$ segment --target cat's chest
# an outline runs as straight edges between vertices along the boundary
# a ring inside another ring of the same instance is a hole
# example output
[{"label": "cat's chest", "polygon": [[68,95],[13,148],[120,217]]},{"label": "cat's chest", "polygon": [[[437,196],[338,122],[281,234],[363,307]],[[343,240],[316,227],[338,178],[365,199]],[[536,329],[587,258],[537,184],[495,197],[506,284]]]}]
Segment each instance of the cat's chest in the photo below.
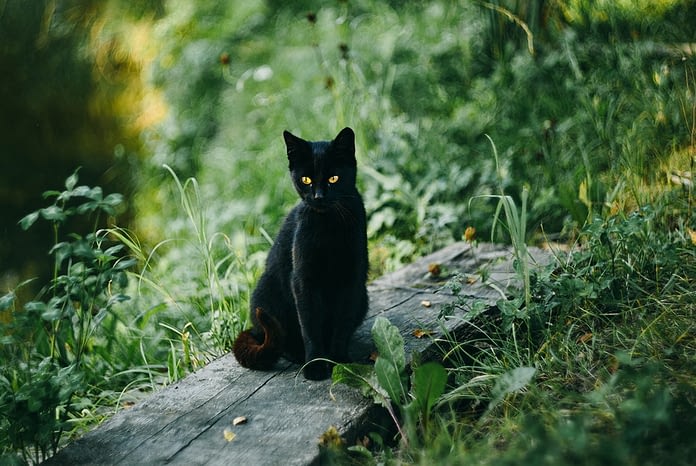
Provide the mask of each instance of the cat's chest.
[{"label": "cat's chest", "polygon": [[302,219],[304,220],[297,223],[293,240],[293,261],[295,265],[306,264],[349,264],[357,258],[357,253],[362,244],[359,225],[342,222],[340,218],[336,219],[329,216],[318,216]]}]

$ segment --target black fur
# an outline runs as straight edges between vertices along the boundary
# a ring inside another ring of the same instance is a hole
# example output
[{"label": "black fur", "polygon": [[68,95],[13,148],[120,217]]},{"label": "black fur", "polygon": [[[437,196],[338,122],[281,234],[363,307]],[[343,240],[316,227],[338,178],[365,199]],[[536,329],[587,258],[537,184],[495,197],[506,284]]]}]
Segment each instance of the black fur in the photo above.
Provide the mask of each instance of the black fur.
[{"label": "black fur", "polygon": [[[257,314],[269,314],[281,328],[280,342],[274,342],[276,348],[292,361],[305,363],[321,357],[342,363],[348,361],[348,346],[351,335],[364,318],[368,306],[366,286],[368,263],[365,210],[362,199],[356,188],[356,162],[353,130],[345,127],[333,141],[309,142],[284,131],[291,178],[302,200],[287,216],[268,255],[266,268],[252,296],[251,303],[253,327],[249,332],[262,349],[262,342],[268,340]],[[304,374],[307,379],[323,379],[330,376],[331,364],[324,362],[313,362],[305,367]],[[243,365],[254,368],[254,362],[240,361]],[[302,182],[303,177],[309,178],[312,183]]]}]

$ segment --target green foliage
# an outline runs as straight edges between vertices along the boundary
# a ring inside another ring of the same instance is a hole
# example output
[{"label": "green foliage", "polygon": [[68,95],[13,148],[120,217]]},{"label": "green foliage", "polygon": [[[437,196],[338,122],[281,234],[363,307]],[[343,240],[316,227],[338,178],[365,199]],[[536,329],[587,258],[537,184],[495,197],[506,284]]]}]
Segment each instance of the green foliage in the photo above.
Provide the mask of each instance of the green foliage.
[{"label": "green foliage", "polygon": [[90,384],[99,384],[107,369],[103,364],[112,364],[109,340],[103,340],[101,329],[117,318],[112,313],[119,303],[130,298],[122,292],[127,286],[126,271],[136,262],[124,255],[124,245],[111,242],[104,230],[96,230],[83,236],[76,233],[69,234],[68,239],[61,241],[60,228],[75,216],[88,216],[98,225],[100,215],[115,215],[123,197],[116,194],[104,196],[100,187],[78,186],[77,171],[66,180],[64,192],[48,191],[43,197],[54,200],[52,204],[28,215],[19,222],[27,230],[40,218],[50,222],[54,232],[54,245],[50,252],[54,259],[54,276],[37,298],[18,307],[15,293],[9,293],[2,298],[0,311],[10,314],[10,319],[0,327],[0,352],[3,362],[0,372],[0,435],[3,455],[19,451],[25,460],[40,461],[57,450],[64,432],[71,430],[70,424],[85,405],[81,398]]},{"label": "green foliage", "polygon": [[619,355],[620,366],[607,382],[577,399],[548,406],[544,405],[545,399],[532,394],[525,396],[533,399],[522,413],[509,415],[507,421],[487,429],[484,424],[464,426],[456,438],[443,434],[419,457],[419,464],[435,464],[441,462],[465,465],[575,465],[615,464],[638,465],[688,464],[695,448],[690,440],[696,430],[693,420],[695,408],[690,396],[694,389],[667,381],[673,377],[663,365],[643,361],[629,360]]},{"label": "green foliage", "polygon": [[[41,176],[16,176],[14,161],[26,155],[50,174],[65,154],[104,154],[135,166],[137,190],[128,201],[136,213],[133,227],[98,230],[99,216],[114,216],[123,199],[68,179],[65,191],[48,193],[49,203],[20,221],[28,236],[44,223],[53,229],[51,281],[33,301],[21,302],[22,286],[0,298],[2,369],[1,454],[19,452],[35,463],[55,449],[63,433],[97,420],[131,391],[148,390],[177,379],[224,351],[247,320],[247,302],[273,235],[296,196],[288,180],[281,133],[285,128],[310,138],[328,138],[347,124],[356,129],[361,188],[369,216],[370,251],[376,275],[459,238],[467,226],[475,226],[480,236],[512,243],[523,288],[518,296],[501,298],[493,311],[460,295],[441,317],[466,320],[477,329],[470,341],[452,341],[445,358],[448,370],[436,363],[406,365],[401,336],[383,321],[372,333],[381,354],[374,366],[338,365],[334,378],[361,388],[389,411],[403,438],[402,448],[391,454],[376,435],[386,460],[495,464],[617,462],[660,461],[646,449],[650,444],[671,463],[691,454],[675,420],[693,413],[693,217],[694,55],[681,44],[693,43],[695,8],[688,2],[497,1],[351,2],[326,3],[149,1],[140,5],[113,0],[76,2],[85,8],[56,9],[50,1],[26,6],[12,0],[3,8],[0,53],[12,80],[24,83],[19,94],[4,96],[5,143],[11,152],[7,194]],[[574,249],[543,270],[532,270],[526,245],[541,238],[569,242]],[[75,219],[89,216],[93,232],[79,236]],[[76,123],[64,139],[64,123],[79,114],[87,123]],[[136,130],[148,157],[136,158]],[[138,122],[114,131],[113,120]],[[2,242],[2,252],[27,251]],[[463,276],[448,283],[455,295]],[[34,157],[49,149],[51,163]],[[677,178],[680,188],[673,190],[664,181]],[[16,121],[29,122],[15,132]]]},{"label": "green foliage", "polygon": [[386,392],[392,402],[398,405],[404,404],[407,398],[406,381],[406,360],[404,348],[404,342],[397,327],[393,325],[387,320],[383,318],[377,318],[372,328],[372,336],[376,346],[378,354],[375,364],[375,374],[380,385]]},{"label": "green foliage", "polygon": [[[429,465],[446,459],[457,464],[683,464],[693,450],[686,438],[694,432],[693,424],[676,421],[694,410],[693,328],[694,294],[690,291],[696,279],[694,243],[690,233],[694,220],[687,192],[671,192],[635,212],[595,219],[581,231],[575,251],[561,255],[549,266],[531,270],[531,300],[528,308],[520,304],[514,316],[499,305],[498,311],[460,317],[476,324],[476,330],[467,341],[449,343],[453,348],[446,355],[454,382],[440,399],[440,407],[451,406],[452,412],[442,414],[440,432],[434,436],[428,448],[418,453],[419,461]],[[462,302],[447,311],[444,318],[457,318]]]},{"label": "green foliage", "polygon": [[377,317],[372,328],[372,335],[378,354],[374,366],[357,364],[340,364],[334,367],[332,378],[334,383],[342,383],[361,389],[366,396],[370,396],[387,410],[400,434],[403,444],[407,446],[414,443],[420,443],[422,436],[427,436],[432,410],[445,389],[447,373],[441,364],[433,362],[422,364],[411,364],[412,373],[409,381],[403,338],[400,334],[399,329],[383,317]]},{"label": "green foliage", "polygon": [[109,231],[125,245],[142,265],[140,272],[134,275],[138,284],[137,293],[138,306],[149,311],[139,313],[137,322],[144,331],[153,327],[164,329],[170,339],[165,355],[169,380],[176,380],[215,357],[229,351],[236,336],[248,322],[248,296],[261,264],[262,257],[249,253],[244,236],[231,237],[211,229],[211,217],[204,203],[201,187],[195,178],[181,180],[171,167],[165,166],[173,183],[172,195],[177,199],[184,217],[170,237],[154,246],[151,250],[141,243],[133,232],[117,228]]},{"label": "green foliage", "polygon": [[[662,180],[671,167],[662,166],[674,147],[685,147],[691,138],[683,109],[691,100],[687,74],[694,60],[670,48],[663,50],[650,40],[659,32],[648,29],[643,41],[592,33],[592,24],[576,19],[605,7],[578,1],[566,6],[551,2],[432,2],[394,6],[384,2],[343,2],[307,12],[294,7],[273,9],[262,3],[186,6],[172,2],[170,9],[179,12],[161,25],[162,43],[169,44],[157,60],[156,84],[165,91],[174,109],[149,140],[154,153],[148,177],[159,185],[145,188],[139,211],[144,226],[163,225],[163,237],[182,224],[180,213],[162,202],[168,189],[161,183],[161,163],[167,163],[183,176],[194,175],[202,186],[212,231],[247,235],[252,252],[265,245],[262,230],[274,233],[287,207],[296,199],[286,174],[281,132],[287,128],[311,137],[328,138],[342,125],[352,125],[357,133],[361,187],[370,219],[369,231],[378,274],[459,238],[467,226],[474,225],[480,234],[504,242],[508,238],[495,229],[496,195],[505,192],[518,207],[523,193],[532,201],[526,207],[527,241],[545,235],[570,239],[587,220],[604,213],[619,200],[619,208],[635,206],[609,187],[619,185],[636,194],[641,185]],[[491,158],[487,134],[501,149],[497,163]],[[192,68],[194,85],[181,86]],[[191,31],[187,41],[180,42],[181,30]],[[669,12],[678,6],[668,4],[663,11]],[[482,199],[472,206],[467,200]]]}]

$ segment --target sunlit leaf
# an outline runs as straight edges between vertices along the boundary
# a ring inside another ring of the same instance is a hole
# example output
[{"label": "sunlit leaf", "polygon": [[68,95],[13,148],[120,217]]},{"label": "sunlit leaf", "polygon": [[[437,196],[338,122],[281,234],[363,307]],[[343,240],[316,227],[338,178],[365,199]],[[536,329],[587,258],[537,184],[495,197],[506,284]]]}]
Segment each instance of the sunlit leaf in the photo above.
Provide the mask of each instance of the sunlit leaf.
[{"label": "sunlit leaf", "polygon": [[524,366],[516,368],[501,375],[498,379],[493,389],[492,393],[495,397],[520,391],[530,383],[536,372],[536,368]]},{"label": "sunlit leaf", "polygon": [[0,298],[0,312],[5,311],[11,307],[14,303],[16,297],[14,293],[10,292],[1,297]]},{"label": "sunlit leaf", "polygon": [[392,325],[389,320],[383,317],[377,317],[372,328],[371,333],[380,357],[390,361],[400,371],[405,369],[406,364],[405,360],[404,341],[397,326]]},{"label": "sunlit leaf", "polygon": [[492,398],[487,411],[491,410],[504,400],[507,395],[522,391],[532,380],[536,372],[536,368],[523,366],[509,371],[499,376],[497,381],[491,393]]},{"label": "sunlit leaf", "polygon": [[61,222],[65,220],[66,216],[63,210],[59,207],[54,205],[44,208],[39,211],[41,216],[45,219],[50,221]]},{"label": "sunlit leaf", "polygon": [[108,256],[113,256],[117,253],[124,249],[124,245],[122,244],[118,244],[116,245],[106,249],[103,253]]},{"label": "sunlit leaf", "polygon": [[75,171],[74,173],[67,178],[65,182],[65,186],[68,191],[73,190],[77,183],[78,179],[78,171]]},{"label": "sunlit leaf", "polygon": [[24,230],[26,230],[32,226],[36,221],[39,217],[39,212],[37,211],[29,214],[22,218],[19,222],[20,227]]},{"label": "sunlit leaf", "polygon": [[378,351],[379,355],[375,363],[375,372],[380,385],[388,394],[392,401],[399,403],[403,402],[406,397],[405,385],[406,385],[404,340],[399,331],[398,327],[394,326],[385,318],[381,317],[377,317],[372,328],[372,336]]}]

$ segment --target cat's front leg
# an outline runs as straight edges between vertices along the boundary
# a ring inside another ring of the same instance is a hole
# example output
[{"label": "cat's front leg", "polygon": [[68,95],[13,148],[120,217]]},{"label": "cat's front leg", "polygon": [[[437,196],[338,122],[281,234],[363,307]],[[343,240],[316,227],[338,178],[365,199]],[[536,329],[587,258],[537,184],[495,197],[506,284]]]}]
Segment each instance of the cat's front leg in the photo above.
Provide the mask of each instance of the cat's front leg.
[{"label": "cat's front leg", "polygon": [[334,319],[338,319],[333,324],[333,332],[330,341],[330,351],[331,359],[336,362],[343,363],[350,362],[349,353],[350,342],[355,331],[362,322],[367,310],[367,293],[364,285],[359,284],[345,288],[342,293],[338,293],[337,303],[339,304],[334,314]]},{"label": "cat's front leg", "polygon": [[328,355],[323,333],[325,326],[326,315],[323,311],[323,301],[321,295],[297,279],[293,282],[293,290],[302,337],[304,345],[305,361],[303,372],[305,378],[312,380],[321,380],[329,377],[332,369],[330,363],[326,361],[314,361],[318,359],[326,359]]}]

